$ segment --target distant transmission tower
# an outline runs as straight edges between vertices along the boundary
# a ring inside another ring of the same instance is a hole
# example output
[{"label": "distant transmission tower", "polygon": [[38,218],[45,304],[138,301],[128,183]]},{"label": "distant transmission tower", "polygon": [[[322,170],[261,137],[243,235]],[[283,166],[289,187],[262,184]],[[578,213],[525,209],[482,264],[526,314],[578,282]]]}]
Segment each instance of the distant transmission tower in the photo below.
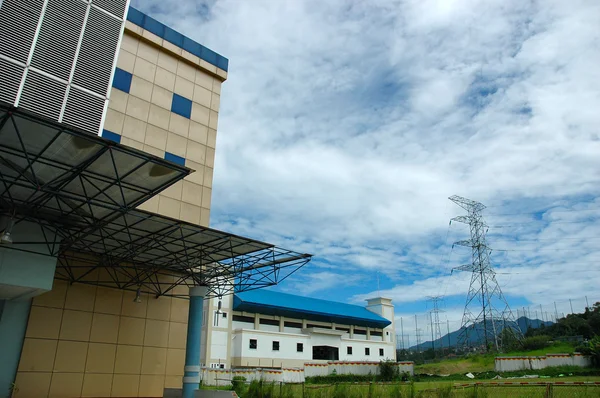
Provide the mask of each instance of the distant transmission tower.
[{"label": "distant transmission tower", "polygon": [[460,241],[453,244],[472,248],[471,264],[462,265],[453,269],[459,271],[470,271],[472,275],[463,316],[461,329],[458,339],[458,346],[470,346],[474,333],[477,337],[477,342],[484,341],[486,351],[492,343],[497,351],[502,351],[503,339],[511,336],[519,341],[522,337],[522,333],[502,292],[490,263],[491,250],[486,241],[487,226],[483,219],[482,210],[486,207],[481,203],[455,195],[448,198],[467,211],[467,215],[455,217],[450,221],[458,221],[470,225],[470,239]]},{"label": "distant transmission tower", "polygon": [[440,343],[440,349],[443,348],[442,335],[440,326],[439,313],[444,311],[439,309],[439,303],[443,298],[443,296],[428,296],[427,300],[433,302],[433,307],[431,311],[430,310],[432,321],[432,326],[433,342],[439,339]]}]

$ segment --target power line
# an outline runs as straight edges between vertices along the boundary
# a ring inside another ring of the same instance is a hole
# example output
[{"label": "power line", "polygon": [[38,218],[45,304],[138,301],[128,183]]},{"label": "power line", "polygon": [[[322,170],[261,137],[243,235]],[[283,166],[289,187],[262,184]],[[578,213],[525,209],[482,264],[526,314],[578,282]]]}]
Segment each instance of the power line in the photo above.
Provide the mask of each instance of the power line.
[{"label": "power line", "polygon": [[524,215],[533,215],[543,213],[549,213],[553,214],[560,213],[583,212],[590,211],[600,211],[600,208],[588,209],[575,209],[555,210],[551,210],[554,208],[548,208],[545,210],[540,210],[528,212],[516,213],[487,213],[486,216],[493,217],[507,216]]}]

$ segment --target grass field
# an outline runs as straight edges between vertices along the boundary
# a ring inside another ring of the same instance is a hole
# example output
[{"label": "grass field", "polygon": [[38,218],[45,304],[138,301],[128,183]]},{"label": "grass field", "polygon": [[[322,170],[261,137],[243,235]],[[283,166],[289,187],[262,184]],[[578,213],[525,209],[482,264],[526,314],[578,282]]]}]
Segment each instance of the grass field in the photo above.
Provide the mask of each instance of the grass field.
[{"label": "grass field", "polygon": [[[600,386],[553,386],[550,396],[545,385],[535,386],[490,386],[482,385],[456,388],[453,382],[419,382],[411,384],[356,384],[344,383],[333,385],[283,385],[280,389],[279,385],[270,386],[266,385],[259,391],[240,393],[241,398],[406,398],[432,398],[457,397],[472,398],[483,397],[487,398],[498,397],[545,397],[549,396],[558,398],[575,397],[600,397]],[[600,377],[570,378],[569,381],[600,381]]]},{"label": "grass field", "polygon": [[[470,372],[474,373],[479,372],[494,371],[494,359],[498,354],[490,354],[488,355],[475,355],[468,358],[452,359],[428,364],[418,365],[415,366],[415,374],[435,374],[440,375],[464,373]],[[502,356],[540,356],[551,353],[572,353],[574,350],[573,346],[568,344],[556,344],[543,349],[532,351],[518,351],[502,354]]]}]

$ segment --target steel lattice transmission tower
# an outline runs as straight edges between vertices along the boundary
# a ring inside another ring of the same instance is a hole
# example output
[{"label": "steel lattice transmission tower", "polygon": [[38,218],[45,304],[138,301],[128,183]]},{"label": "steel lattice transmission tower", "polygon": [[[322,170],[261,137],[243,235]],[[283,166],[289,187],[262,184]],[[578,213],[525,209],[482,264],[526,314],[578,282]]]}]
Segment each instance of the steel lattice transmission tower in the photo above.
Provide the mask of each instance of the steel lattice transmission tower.
[{"label": "steel lattice transmission tower", "polygon": [[503,339],[509,336],[521,341],[522,333],[514,317],[497,281],[495,273],[490,263],[491,250],[486,241],[486,235],[488,227],[483,218],[482,212],[485,208],[484,204],[455,195],[448,198],[467,211],[467,215],[455,217],[451,221],[458,221],[470,225],[470,239],[456,242],[453,244],[471,248],[471,263],[454,268],[452,271],[468,271],[472,273],[471,280],[464,311],[460,333],[458,339],[458,346],[470,346],[475,333],[477,342],[484,341],[486,351],[492,343],[497,351],[502,351]]},{"label": "steel lattice transmission tower", "polygon": [[437,348],[443,348],[442,334],[440,326],[439,313],[444,311],[439,309],[439,305],[438,303],[442,300],[444,296],[428,296],[426,301],[430,301],[433,303],[433,307],[430,313],[431,317],[433,341],[439,340],[441,347]]}]

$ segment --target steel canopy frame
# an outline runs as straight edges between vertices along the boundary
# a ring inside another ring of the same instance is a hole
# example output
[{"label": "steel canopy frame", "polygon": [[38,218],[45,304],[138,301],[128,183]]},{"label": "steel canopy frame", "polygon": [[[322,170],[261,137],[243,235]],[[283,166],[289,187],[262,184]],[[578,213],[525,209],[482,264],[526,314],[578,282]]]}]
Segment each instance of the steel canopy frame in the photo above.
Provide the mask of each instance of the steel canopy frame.
[{"label": "steel canopy frame", "polygon": [[209,297],[250,290],[277,284],[308,262],[312,256],[278,248],[273,245],[135,209],[142,203],[190,173],[190,169],[61,124],[0,102],[0,215],[10,217],[17,223],[24,221],[34,222],[41,229],[44,240],[40,242],[16,242],[3,248],[40,253],[35,245],[46,244],[46,253],[58,259],[56,277],[70,282],[84,283],[167,296],[184,297],[177,285],[209,285]]},{"label": "steel canopy frame", "polygon": [[64,125],[0,102],[0,206],[4,212],[21,213],[68,225],[70,229],[91,230],[133,209],[189,174],[191,170],[143,152],[117,144],[102,138]]},{"label": "steel canopy frame", "polygon": [[[86,283],[148,293],[158,296],[186,296],[173,290],[178,285],[204,285],[209,287],[208,298],[275,285],[279,283],[311,260],[312,256],[280,248],[266,243],[136,209],[131,211],[74,243],[67,249],[59,249],[58,278],[74,282]],[[101,267],[105,272],[96,275]]]}]

